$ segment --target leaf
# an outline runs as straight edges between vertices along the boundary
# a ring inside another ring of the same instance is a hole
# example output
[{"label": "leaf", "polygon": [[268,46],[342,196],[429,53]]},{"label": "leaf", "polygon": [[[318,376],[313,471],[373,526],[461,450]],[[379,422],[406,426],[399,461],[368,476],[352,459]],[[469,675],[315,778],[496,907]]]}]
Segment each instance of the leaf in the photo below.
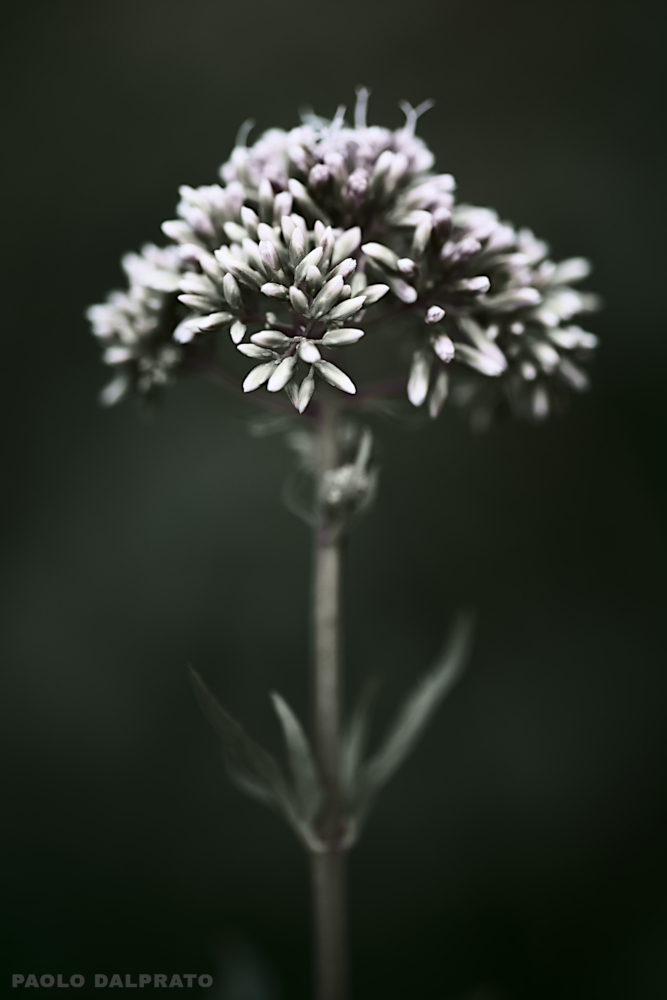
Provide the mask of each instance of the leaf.
[{"label": "leaf", "polygon": [[362,760],[365,752],[369,733],[371,704],[379,686],[376,678],[366,684],[344,734],[341,750],[341,771],[340,778],[344,796],[349,807],[353,810],[357,795]]},{"label": "leaf", "polygon": [[358,808],[361,815],[367,811],[372,800],[380,789],[393,775],[412,750],[443,699],[463,672],[469,651],[472,629],[472,617],[469,613],[460,615],[448,640],[434,667],[421,679],[406,699],[385,736],[382,744],[361,770],[359,778]]},{"label": "leaf", "polygon": [[294,805],[291,792],[281,769],[271,754],[249,737],[243,728],[216,700],[195,670],[190,667],[190,674],[197,700],[204,714],[221,739],[224,759],[230,779],[242,790],[251,796],[278,809],[293,826],[294,820]]},{"label": "leaf", "polygon": [[320,809],[323,793],[309,742],[299,721],[289,706],[280,695],[274,692],[271,696],[274,707],[282,726],[295,788],[299,817],[307,823],[312,823]]}]

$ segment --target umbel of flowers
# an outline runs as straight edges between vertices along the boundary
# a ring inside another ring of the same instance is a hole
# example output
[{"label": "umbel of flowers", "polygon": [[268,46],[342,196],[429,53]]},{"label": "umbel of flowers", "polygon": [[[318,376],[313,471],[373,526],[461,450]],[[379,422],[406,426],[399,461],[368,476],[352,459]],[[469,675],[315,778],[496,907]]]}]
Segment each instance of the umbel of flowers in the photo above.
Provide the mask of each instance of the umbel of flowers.
[{"label": "umbel of flowers", "polygon": [[584,390],[589,382],[582,365],[596,345],[596,337],[579,326],[578,315],[596,308],[596,297],[571,286],[588,275],[588,263],[580,258],[552,263],[546,245],[529,231],[501,221],[493,210],[456,202],[453,176],[434,172],[434,156],[414,131],[422,108],[403,107],[406,123],[396,131],[366,124],[367,91],[359,90],[353,125],[346,124],[343,108],[330,121],[310,114],[292,131],[271,129],[247,147],[244,134],[220,171],[221,184],[181,188],[176,218],[161,225],[169,245],[149,246],[122,259],[129,286],[87,312],[114,376],[102,393],[102,402],[113,405],[129,393],[152,394],[177,377],[235,349],[253,363],[242,384],[244,392],[286,393],[298,413],[306,411],[321,378],[346,394],[355,395],[354,351],[361,339],[372,340],[377,359],[387,348],[381,325],[398,324],[407,347],[395,360],[403,366],[403,382],[410,402],[436,418],[448,396],[470,407],[479,422],[503,408],[539,420],[562,403],[567,389]]}]

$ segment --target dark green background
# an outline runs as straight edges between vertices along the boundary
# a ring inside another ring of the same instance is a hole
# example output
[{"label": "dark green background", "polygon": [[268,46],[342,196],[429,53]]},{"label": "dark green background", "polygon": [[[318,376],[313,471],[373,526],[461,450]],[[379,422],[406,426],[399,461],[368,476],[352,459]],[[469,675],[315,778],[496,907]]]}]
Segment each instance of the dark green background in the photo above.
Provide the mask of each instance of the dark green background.
[{"label": "dark green background", "polygon": [[[354,1000],[657,1000],[667,995],[667,909],[664,572],[667,499],[664,296],[664,27],[657,2],[544,2],[227,3],[202,0],[23,3],[3,16],[3,109],[2,542],[2,936],[4,989],[12,972],[230,971],[229,956],[255,950],[284,1000],[309,996],[308,883],[299,849],[277,819],[237,793],[224,779],[214,738],[196,708],[184,671],[191,661],[255,734],[280,749],[266,691],[277,687],[305,716],[309,539],[277,499],[291,460],[281,440],[250,437],[244,408],[207,383],[179,385],[155,420],[144,421],[132,406],[100,412],[94,398],[105,377],[82,313],[120,281],[119,254],[159,235],[158,222],[173,215],[178,183],[211,183],[243,119],[289,128],[305,103],[328,115],[362,83],[372,88],[371,121],[398,126],[398,99],[437,101],[419,127],[465,199],[488,205],[549,239],[556,256],[589,255],[607,308],[590,325],[603,338],[591,394],[544,427],[507,425],[479,437],[451,412],[422,432],[378,424],[383,470],[378,508],[350,540],[346,612],[348,688],[351,697],[369,673],[384,674],[379,721],[433,654],[456,607],[472,602],[481,621],[471,669],[379,806],[351,862]],[[217,1000],[256,1000],[256,995],[225,992],[218,977]]]}]

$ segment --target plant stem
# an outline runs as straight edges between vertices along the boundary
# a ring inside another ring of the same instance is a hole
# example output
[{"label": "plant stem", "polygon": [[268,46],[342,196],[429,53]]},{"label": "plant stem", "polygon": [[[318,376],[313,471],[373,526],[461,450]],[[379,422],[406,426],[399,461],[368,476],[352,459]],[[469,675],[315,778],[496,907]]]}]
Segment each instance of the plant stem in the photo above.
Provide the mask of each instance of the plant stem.
[{"label": "plant stem", "polygon": [[327,472],[339,465],[338,444],[338,416],[334,395],[323,393],[318,431],[319,486],[317,523],[315,529],[315,554],[313,608],[313,681],[315,749],[317,761],[326,792],[326,798],[321,820],[320,835],[326,847],[325,852],[312,855],[315,952],[315,1000],[347,1000],[347,936],[345,902],[345,851],[342,845],[343,820],[340,783],[340,748],[341,676],[340,631],[341,546],[338,528],[321,496],[321,485]]}]

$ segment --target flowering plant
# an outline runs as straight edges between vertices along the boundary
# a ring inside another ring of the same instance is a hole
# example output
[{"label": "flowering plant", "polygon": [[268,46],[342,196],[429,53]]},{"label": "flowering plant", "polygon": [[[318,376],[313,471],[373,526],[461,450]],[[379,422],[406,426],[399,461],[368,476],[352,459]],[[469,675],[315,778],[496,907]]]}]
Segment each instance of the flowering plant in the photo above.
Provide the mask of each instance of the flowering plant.
[{"label": "flowering plant", "polygon": [[[284,699],[272,696],[286,739],[292,779],[215,700],[197,674],[192,675],[199,701],[221,738],[230,776],[247,792],[279,810],[311,855],[315,893],[316,989],[318,1000],[343,1000],[347,986],[343,863],[376,794],[403,760],[464,664],[470,622],[462,617],[439,661],[414,689],[374,754],[367,755],[368,703],[364,700],[345,728],[341,720],[340,616],[341,536],[372,498],[376,480],[370,432],[349,421],[352,412],[388,404],[400,392],[435,419],[448,399],[470,411],[475,426],[484,426],[504,411],[539,421],[564,405],[568,389],[584,390],[589,382],[583,366],[598,339],[577,324],[577,317],[597,307],[596,296],[572,287],[588,275],[588,263],[579,257],[554,264],[544,243],[526,229],[516,229],[491,210],[457,202],[453,176],[434,172],[434,156],[414,131],[425,106],[403,105],[405,124],[395,131],[366,124],[367,90],[360,89],[351,126],[342,107],[330,121],[309,113],[292,131],[271,129],[249,147],[245,125],[217,185],[181,188],[176,219],[162,223],[168,246],[148,246],[122,259],[129,286],[87,312],[114,375],[100,397],[109,406],[132,392],[150,398],[178,376],[204,371],[272,406],[290,411],[310,429],[292,437],[314,486],[312,509],[300,511],[314,525],[316,544],[313,614],[314,674],[314,748]],[[243,358],[253,363],[249,371],[235,374]]]}]

